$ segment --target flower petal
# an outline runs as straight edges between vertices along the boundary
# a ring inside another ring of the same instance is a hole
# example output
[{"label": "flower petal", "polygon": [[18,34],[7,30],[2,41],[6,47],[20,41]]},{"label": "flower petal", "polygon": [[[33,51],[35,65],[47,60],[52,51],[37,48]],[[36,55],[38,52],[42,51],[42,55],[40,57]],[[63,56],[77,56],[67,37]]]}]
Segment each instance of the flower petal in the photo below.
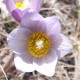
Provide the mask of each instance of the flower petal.
[{"label": "flower petal", "polygon": [[25,0],[13,0],[15,3],[16,5],[17,2],[21,2]]},{"label": "flower petal", "polygon": [[62,40],[62,41],[58,49],[57,53],[58,57],[62,57],[69,53],[71,51],[72,47],[72,46],[69,40],[68,39],[68,38],[61,34]]},{"label": "flower petal", "polygon": [[41,32],[46,33],[47,32],[46,28],[47,30],[46,23],[42,20],[37,20],[29,22],[29,24],[26,28],[33,32],[33,33],[36,32]]},{"label": "flower petal", "polygon": [[44,22],[45,21],[47,25],[47,29],[48,35],[55,34],[60,34],[61,30],[61,26],[59,20],[56,16],[52,16],[54,17],[50,17],[44,18]]},{"label": "flower petal", "polygon": [[14,59],[15,65],[17,69],[23,72],[30,72],[34,71],[33,62],[33,57],[28,54],[23,54],[21,55],[15,55]]},{"label": "flower petal", "polygon": [[10,12],[11,12],[16,8],[15,5],[14,0],[5,0],[6,5],[9,11]]},{"label": "flower petal", "polygon": [[47,33],[47,26],[44,20],[39,20],[38,26],[36,28],[38,29],[36,30],[40,32],[41,31],[45,33]]},{"label": "flower petal", "polygon": [[52,34],[54,35],[50,35],[49,37],[51,41],[51,48],[56,49],[58,48],[61,43],[62,39],[60,34],[55,34],[57,35]]},{"label": "flower petal", "polygon": [[49,52],[46,56],[39,58],[34,58],[34,62],[33,60],[34,64],[34,66],[37,71],[47,76],[53,76],[55,72],[55,68],[57,63],[58,58],[57,60],[57,56],[54,50],[52,49],[50,53]]},{"label": "flower petal", "polygon": [[22,27],[26,27],[30,25],[30,22],[36,20],[40,20],[44,18],[39,14],[36,12],[26,12],[23,17],[21,21],[21,25]]},{"label": "flower petal", "polygon": [[23,13],[20,9],[17,9],[13,10],[11,14],[12,14],[12,15],[16,20],[20,22],[23,15]]},{"label": "flower petal", "polygon": [[40,9],[42,5],[42,0],[31,0],[31,8],[35,11],[39,12]]},{"label": "flower petal", "polygon": [[24,16],[24,14],[29,12],[30,10],[31,12],[30,8],[26,8],[23,10],[21,10],[17,8],[16,9],[11,12],[11,13],[15,20],[16,19],[19,23],[21,21],[23,16]]},{"label": "flower petal", "polygon": [[10,49],[14,51],[13,52],[18,54],[22,54],[27,52],[27,48],[26,50],[27,46],[27,40],[31,33],[30,31],[24,28],[18,28],[14,30],[9,34],[9,35],[7,39],[9,47],[12,48]]}]

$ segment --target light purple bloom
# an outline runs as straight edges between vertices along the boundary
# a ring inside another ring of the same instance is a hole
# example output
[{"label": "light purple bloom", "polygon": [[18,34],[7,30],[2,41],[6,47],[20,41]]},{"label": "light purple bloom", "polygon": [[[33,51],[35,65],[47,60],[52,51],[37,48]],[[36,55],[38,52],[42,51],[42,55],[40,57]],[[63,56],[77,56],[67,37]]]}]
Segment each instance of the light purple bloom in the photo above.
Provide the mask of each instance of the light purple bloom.
[{"label": "light purple bloom", "polygon": [[58,18],[55,16],[44,18],[36,12],[33,12],[25,14],[21,21],[21,23],[20,27],[17,28],[10,33],[7,39],[8,40],[8,44],[11,49],[15,54],[15,56],[14,60],[16,68],[21,71],[26,72],[31,72],[35,70],[36,70],[41,73],[48,76],[52,76],[54,75],[56,66],[58,59],[59,58],[64,56],[70,52],[72,48],[72,46],[70,42],[67,37],[66,37],[62,34],[61,33],[61,26]]},{"label": "light purple bloom", "polygon": [[42,5],[42,0],[5,0],[6,5],[9,11],[16,20],[20,22],[22,17],[23,17],[23,16],[27,11],[32,10],[39,12],[40,9]]}]

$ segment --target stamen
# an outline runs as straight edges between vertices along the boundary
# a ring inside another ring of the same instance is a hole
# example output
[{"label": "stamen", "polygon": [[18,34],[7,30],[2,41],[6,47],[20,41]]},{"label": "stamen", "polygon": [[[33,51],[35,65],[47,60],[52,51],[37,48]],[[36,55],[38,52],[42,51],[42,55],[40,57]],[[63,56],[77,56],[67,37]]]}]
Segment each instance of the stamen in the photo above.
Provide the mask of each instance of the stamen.
[{"label": "stamen", "polygon": [[30,2],[28,0],[27,2],[23,3],[25,2],[17,2],[16,4],[16,8],[24,8],[25,7],[26,8],[30,6]]},{"label": "stamen", "polygon": [[23,6],[25,5],[21,2],[17,2],[19,3],[16,3],[16,7],[19,8],[25,7]]},{"label": "stamen", "polygon": [[41,57],[47,54],[49,50],[51,42],[48,36],[45,34],[41,32],[37,32],[35,33],[31,36],[30,37],[28,41],[28,50],[31,55],[32,53],[32,56],[37,57]]},{"label": "stamen", "polygon": [[44,47],[43,42],[44,41],[40,40],[35,43],[37,49],[42,49]]}]

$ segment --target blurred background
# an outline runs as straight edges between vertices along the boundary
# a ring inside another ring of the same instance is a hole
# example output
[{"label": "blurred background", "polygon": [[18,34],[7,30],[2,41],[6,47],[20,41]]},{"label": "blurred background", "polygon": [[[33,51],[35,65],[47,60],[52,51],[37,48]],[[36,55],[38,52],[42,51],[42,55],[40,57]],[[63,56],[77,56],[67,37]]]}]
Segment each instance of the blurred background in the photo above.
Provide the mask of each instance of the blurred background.
[{"label": "blurred background", "polygon": [[13,58],[13,53],[9,48],[7,44],[7,43],[6,39],[8,35],[18,24],[11,16],[7,9],[6,8],[5,3],[4,5],[4,0],[0,0],[0,80],[80,80],[80,0],[43,0],[43,5],[40,11],[40,14],[45,17],[51,16],[54,15],[58,16],[60,20],[62,27],[62,33],[66,35],[70,40],[73,46],[72,52],[61,59],[58,60],[58,63],[56,68],[56,72],[54,76],[52,77],[48,77],[41,74],[35,71],[32,73],[24,73],[17,71],[14,65]]}]

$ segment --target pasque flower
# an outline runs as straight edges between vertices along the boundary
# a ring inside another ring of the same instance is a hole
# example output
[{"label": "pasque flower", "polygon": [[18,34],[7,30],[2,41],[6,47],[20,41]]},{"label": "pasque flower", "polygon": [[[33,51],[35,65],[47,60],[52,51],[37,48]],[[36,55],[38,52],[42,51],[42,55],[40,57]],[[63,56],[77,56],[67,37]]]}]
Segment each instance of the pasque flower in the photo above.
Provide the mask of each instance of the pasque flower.
[{"label": "pasque flower", "polygon": [[72,48],[72,46],[70,42],[67,37],[66,37],[62,34],[61,33],[61,26],[58,18],[55,16],[44,18],[36,12],[32,12],[25,14],[22,19],[21,22],[20,27],[17,28],[10,33],[7,39],[8,40],[8,44],[11,49],[15,54],[14,60],[16,68],[21,71],[26,72],[31,72],[35,70],[36,70],[41,73],[45,75],[50,76],[54,75],[56,66],[58,59],[59,58],[64,56],[70,52]]},{"label": "pasque flower", "polygon": [[25,13],[26,12],[29,10],[33,10],[39,12],[40,9],[42,4],[42,0],[5,0],[5,2],[9,11],[16,20],[20,22],[22,17]]}]

